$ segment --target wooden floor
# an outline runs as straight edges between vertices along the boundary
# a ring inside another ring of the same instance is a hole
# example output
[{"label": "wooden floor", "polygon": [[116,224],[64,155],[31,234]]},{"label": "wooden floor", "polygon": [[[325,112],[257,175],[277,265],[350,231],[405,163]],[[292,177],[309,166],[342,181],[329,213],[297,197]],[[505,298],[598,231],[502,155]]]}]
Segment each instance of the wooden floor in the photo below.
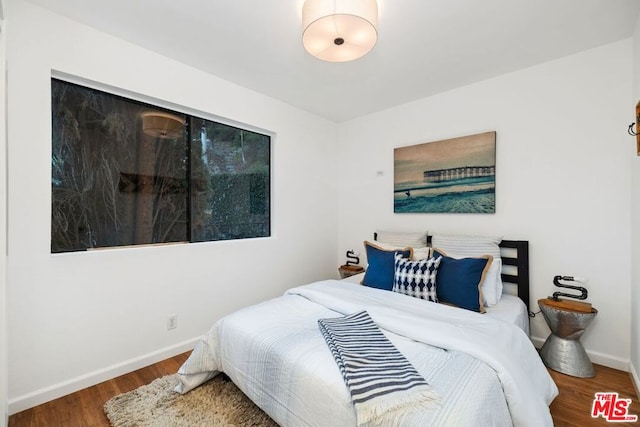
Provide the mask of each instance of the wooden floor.
[{"label": "wooden floor", "polygon": [[69,395],[10,416],[8,426],[13,427],[24,426],[43,427],[47,426],[64,427],[109,427],[110,423],[103,411],[103,406],[106,401],[117,395],[137,388],[165,375],[176,373],[179,368],[187,358],[189,353],[185,353],[158,363],[88,388]]},{"label": "wooden floor", "polygon": [[[9,420],[9,427],[35,426],[86,427],[110,427],[102,408],[104,403],[114,396],[134,389],[162,376],[175,373],[181,364],[186,360],[188,352],[131,373],[108,381],[11,416]],[[614,425],[619,426],[632,425],[640,427],[640,423],[607,423],[603,418],[591,419],[591,409],[595,392],[618,392],[621,398],[632,399],[630,414],[640,414],[640,404],[631,380],[628,373],[596,365],[596,377],[588,379],[575,378],[552,371],[550,372],[560,391],[559,395],[550,406],[555,426],[597,426]]]},{"label": "wooden floor", "polygon": [[620,399],[632,399],[629,415],[640,415],[640,405],[637,394],[629,373],[598,365],[594,365],[596,372],[596,376],[592,378],[576,378],[550,370],[549,371],[559,390],[559,396],[550,404],[555,427],[568,426],[633,426],[640,427],[640,420],[634,423],[608,422],[602,418],[592,419],[591,412],[595,392],[617,392]]}]

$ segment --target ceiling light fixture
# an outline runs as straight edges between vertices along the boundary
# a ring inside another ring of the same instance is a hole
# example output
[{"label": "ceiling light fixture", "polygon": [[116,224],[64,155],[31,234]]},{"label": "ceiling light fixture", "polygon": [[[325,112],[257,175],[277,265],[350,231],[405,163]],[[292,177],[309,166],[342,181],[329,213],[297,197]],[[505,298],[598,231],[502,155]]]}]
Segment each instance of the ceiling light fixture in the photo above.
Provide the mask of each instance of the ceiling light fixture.
[{"label": "ceiling light fixture", "polygon": [[377,40],[378,9],[376,0],[305,0],[302,12],[303,44],[308,53],[322,60],[330,62],[345,62],[357,59],[363,56],[373,48]]}]

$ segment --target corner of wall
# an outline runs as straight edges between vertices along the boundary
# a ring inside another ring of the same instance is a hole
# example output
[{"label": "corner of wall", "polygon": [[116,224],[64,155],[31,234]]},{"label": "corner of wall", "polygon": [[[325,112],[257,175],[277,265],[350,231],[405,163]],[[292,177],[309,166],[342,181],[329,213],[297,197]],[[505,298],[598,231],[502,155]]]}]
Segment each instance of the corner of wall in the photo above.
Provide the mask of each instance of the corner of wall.
[{"label": "corner of wall", "polygon": [[[640,268],[632,262],[631,279],[631,302],[630,355],[630,369],[637,395],[640,388],[640,382],[636,368],[640,365]],[[630,200],[631,198],[631,245],[630,252],[632,259],[637,259],[640,253],[638,247],[640,240],[640,228],[633,219],[640,213],[640,194],[637,189],[640,184],[640,159],[634,154],[632,154],[631,189]],[[630,112],[640,96],[640,16],[638,16],[632,40],[632,55],[633,59],[632,72],[633,77],[632,84],[632,105],[629,105]]]},{"label": "corner of wall", "polygon": [[635,391],[636,395],[636,397],[640,396],[640,378],[638,377],[638,373],[633,363],[629,363],[629,371]]},{"label": "corner of wall", "polygon": [[6,79],[5,36],[6,30],[4,16],[4,0],[0,0],[0,350],[0,426],[6,426],[8,422],[8,367],[7,344],[6,295],[6,196],[6,99]]},{"label": "corner of wall", "polygon": [[[631,373],[630,369],[632,365],[629,360],[620,358],[600,352],[589,350],[587,349],[586,351],[592,363]],[[531,336],[530,338],[535,347],[539,350],[543,345],[546,338]]]}]

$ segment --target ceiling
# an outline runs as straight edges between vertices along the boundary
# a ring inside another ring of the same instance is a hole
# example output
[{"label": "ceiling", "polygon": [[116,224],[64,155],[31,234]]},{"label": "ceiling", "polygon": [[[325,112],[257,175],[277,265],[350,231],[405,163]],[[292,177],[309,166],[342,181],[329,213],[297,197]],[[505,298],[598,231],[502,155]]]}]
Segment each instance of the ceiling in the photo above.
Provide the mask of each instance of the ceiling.
[{"label": "ceiling", "polygon": [[631,37],[640,13],[640,0],[378,0],[379,10],[378,43],[369,54],[358,60],[346,63],[325,63],[307,54],[301,43],[301,13],[303,0],[28,0],[34,3],[80,22],[240,85],[337,122],[343,121],[598,46]]}]

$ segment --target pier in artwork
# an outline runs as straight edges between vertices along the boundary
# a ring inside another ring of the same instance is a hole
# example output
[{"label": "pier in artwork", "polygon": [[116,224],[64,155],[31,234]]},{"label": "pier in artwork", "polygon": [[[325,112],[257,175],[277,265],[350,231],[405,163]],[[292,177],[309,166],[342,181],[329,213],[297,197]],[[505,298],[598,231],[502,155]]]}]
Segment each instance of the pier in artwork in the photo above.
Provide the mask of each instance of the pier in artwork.
[{"label": "pier in artwork", "polygon": [[495,166],[465,166],[461,167],[449,168],[445,169],[429,170],[423,172],[424,182],[436,182],[459,179],[478,177],[495,176]]}]

